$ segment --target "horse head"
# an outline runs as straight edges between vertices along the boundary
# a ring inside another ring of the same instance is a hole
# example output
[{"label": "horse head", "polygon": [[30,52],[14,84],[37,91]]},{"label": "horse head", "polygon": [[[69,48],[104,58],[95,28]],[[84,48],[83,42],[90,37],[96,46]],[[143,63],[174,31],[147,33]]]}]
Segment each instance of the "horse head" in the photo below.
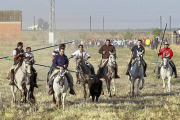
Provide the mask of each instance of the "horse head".
[{"label": "horse head", "polygon": [[109,51],[110,54],[108,63],[109,63],[110,66],[114,66],[115,68],[116,63],[116,59],[114,55],[117,53],[115,52],[112,53]]},{"label": "horse head", "polygon": [[162,60],[164,70],[165,69],[167,69],[169,64],[169,58],[170,54],[167,55],[163,54],[163,56],[164,56]]},{"label": "horse head", "polygon": [[[62,69],[61,70],[60,68],[58,77],[59,81],[65,82],[64,81],[66,72],[67,74],[68,72],[69,71]],[[63,86],[63,83],[62,84]]]},{"label": "horse head", "polygon": [[141,65],[143,58],[143,53],[144,51],[141,52],[137,51],[137,58],[135,59],[139,62],[137,62],[138,66],[142,66]]},{"label": "horse head", "polygon": [[76,68],[78,68],[78,67],[83,65],[84,61],[85,62],[83,58],[83,54],[80,56],[76,56]]},{"label": "horse head", "polygon": [[25,71],[23,72],[25,72],[29,75],[31,75],[31,70],[32,62],[33,58],[27,58],[23,60],[23,65],[22,66]]}]

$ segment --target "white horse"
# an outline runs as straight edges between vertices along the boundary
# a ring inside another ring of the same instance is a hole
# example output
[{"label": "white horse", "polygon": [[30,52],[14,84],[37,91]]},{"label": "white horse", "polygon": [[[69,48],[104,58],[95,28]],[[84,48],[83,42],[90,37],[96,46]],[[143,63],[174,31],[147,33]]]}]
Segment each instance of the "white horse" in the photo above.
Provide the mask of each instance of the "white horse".
[{"label": "white horse", "polygon": [[16,94],[19,89],[21,92],[21,102],[27,102],[26,99],[27,95],[28,97],[29,102],[31,98],[30,99],[30,94],[31,84],[32,86],[30,78],[31,76],[31,60],[24,59],[22,65],[23,66],[20,66],[15,75],[14,78],[15,85],[11,85],[11,89],[13,96],[12,103],[16,103]]},{"label": "white horse", "polygon": [[63,69],[58,70],[60,71],[56,78],[54,79],[53,86],[53,90],[54,90],[57,101],[57,105],[60,110],[61,100],[61,94],[63,98],[62,102],[63,108],[64,111],[64,103],[68,88],[69,88],[68,82],[66,77],[65,74],[69,72],[68,71]]},{"label": "white horse", "polygon": [[116,92],[115,81],[115,74],[116,60],[114,56],[115,53],[116,55],[116,52],[112,53],[109,51],[110,55],[108,61],[108,62],[103,70],[103,76],[106,82],[107,88],[108,94],[109,92],[109,97],[113,97],[111,95],[110,84],[112,80],[113,82],[113,95],[114,97]]},{"label": "white horse", "polygon": [[[143,50],[142,52],[138,52],[137,50],[137,57],[134,64],[131,68],[130,72],[130,76],[128,77],[130,81],[130,87],[129,85],[130,91],[129,93],[131,93],[131,83],[132,85],[132,90],[133,88],[132,93],[133,97],[134,95],[134,88],[135,90],[134,84],[136,79],[139,79],[137,85],[137,97],[139,94],[139,89],[141,90],[143,89],[144,81],[144,73],[142,59],[143,61]],[[140,80],[142,80],[142,86],[140,87],[139,88]]]},{"label": "white horse", "polygon": [[165,81],[166,77],[168,80],[168,91],[171,92],[171,80],[173,73],[173,71],[171,65],[169,63],[169,55],[164,55],[164,59],[163,57],[162,62],[163,67],[162,65],[160,72],[163,82],[163,88],[167,87],[166,86]]}]

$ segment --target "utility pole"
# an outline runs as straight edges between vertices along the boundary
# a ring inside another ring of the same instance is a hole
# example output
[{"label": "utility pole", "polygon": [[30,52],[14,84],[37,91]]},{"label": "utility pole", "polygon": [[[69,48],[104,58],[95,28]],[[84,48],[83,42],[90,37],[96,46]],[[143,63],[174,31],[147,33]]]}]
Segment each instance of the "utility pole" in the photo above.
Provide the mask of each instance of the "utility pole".
[{"label": "utility pole", "polygon": [[50,43],[54,44],[55,42],[54,43],[55,35],[55,0],[50,0],[50,21],[49,34],[49,43]]},{"label": "utility pole", "polygon": [[91,30],[91,14],[90,16],[90,32]]},{"label": "utility pole", "polygon": [[160,29],[162,29],[162,16],[160,16]]},{"label": "utility pole", "polygon": [[171,32],[171,15],[169,19],[170,19],[169,21],[170,23],[169,22],[170,28],[170,30]]},{"label": "utility pole", "polygon": [[34,32],[35,30],[35,15],[34,17]]},{"label": "utility pole", "polygon": [[104,16],[103,18],[103,32],[104,30]]}]

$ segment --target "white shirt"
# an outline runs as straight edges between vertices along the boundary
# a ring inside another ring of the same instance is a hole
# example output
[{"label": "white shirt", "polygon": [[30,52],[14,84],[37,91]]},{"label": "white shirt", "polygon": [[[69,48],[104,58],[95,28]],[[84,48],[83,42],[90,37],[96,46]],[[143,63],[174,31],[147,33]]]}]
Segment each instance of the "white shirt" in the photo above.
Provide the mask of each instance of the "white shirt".
[{"label": "white shirt", "polygon": [[85,42],[81,41],[81,45],[83,45],[83,43]]},{"label": "white shirt", "polygon": [[59,48],[58,48],[54,50],[52,54],[53,55],[55,56],[56,55],[59,53]]},{"label": "white shirt", "polygon": [[180,30],[179,29],[178,34],[180,34]]},{"label": "white shirt", "polygon": [[91,57],[91,55],[87,52],[84,50],[83,51],[81,54],[80,50],[75,51],[73,54],[70,55],[75,56],[82,56],[83,53],[83,57],[85,60],[86,56]]},{"label": "white shirt", "polygon": [[28,53],[23,54],[26,56],[24,57],[30,57],[34,59],[34,57],[33,53],[28,54]]},{"label": "white shirt", "polygon": [[122,44],[122,41],[118,40],[120,41],[117,41],[117,44],[120,45]]}]

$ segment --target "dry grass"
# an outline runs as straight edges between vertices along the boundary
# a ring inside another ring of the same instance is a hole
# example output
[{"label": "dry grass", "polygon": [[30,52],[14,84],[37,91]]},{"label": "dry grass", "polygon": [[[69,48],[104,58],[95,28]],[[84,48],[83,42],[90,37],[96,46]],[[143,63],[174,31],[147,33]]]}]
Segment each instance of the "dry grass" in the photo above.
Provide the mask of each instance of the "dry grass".
[{"label": "dry grass", "polygon": [[[46,87],[46,75],[49,69],[37,66],[34,66],[38,73],[38,77],[40,80],[38,81],[39,89],[35,89],[36,104],[33,107],[28,104],[23,104],[19,102],[20,96],[19,97],[20,92],[17,94],[18,104],[11,104],[12,95],[9,87],[8,82],[5,78],[8,70],[12,65],[12,61],[0,60],[0,119],[40,119],[69,120],[76,119],[74,120],[97,119],[103,120],[130,119],[170,119],[179,119],[180,115],[180,101],[179,97],[180,89],[178,81],[180,81],[179,78],[176,80],[172,79],[173,84],[172,87],[172,94],[170,95],[166,93],[164,95],[164,91],[162,88],[162,80],[155,79],[156,75],[153,71],[156,59],[156,51],[147,48],[146,51],[145,59],[148,65],[147,73],[148,77],[145,80],[145,85],[144,89],[140,92],[140,97],[136,98],[132,98],[127,94],[129,85],[129,81],[125,75],[126,65],[129,60],[129,49],[117,49],[118,57],[117,62],[119,66],[119,74],[122,78],[116,80],[116,89],[117,87],[116,97],[110,98],[106,95],[100,97],[99,103],[92,103],[90,98],[86,101],[83,100],[82,88],[79,84],[74,86],[77,96],[68,95],[65,102],[65,111],[62,111],[62,109],[58,110],[52,102],[52,96],[48,96],[48,87]],[[51,60],[50,55],[54,48],[46,49],[47,50],[39,51],[34,53],[36,62],[47,65],[51,65]],[[15,43],[0,43],[0,56],[6,56],[12,54],[12,49],[14,49],[16,45]],[[96,70],[100,60],[101,56],[97,52],[99,48],[88,48],[87,51],[93,56],[89,61],[93,64]],[[43,46],[35,46],[40,44],[40,42],[32,43],[26,40],[24,43],[24,48],[28,46],[32,46],[32,50]],[[177,65],[178,73],[180,73],[179,53],[175,52],[173,59],[176,65]],[[66,52],[67,56],[71,56],[69,55],[75,50],[67,47]],[[71,60],[69,69],[74,71],[75,65],[73,60]],[[170,46],[174,49],[179,50],[177,46]],[[72,73],[73,76],[75,80],[75,73]],[[104,87],[105,89],[105,82]]]}]

